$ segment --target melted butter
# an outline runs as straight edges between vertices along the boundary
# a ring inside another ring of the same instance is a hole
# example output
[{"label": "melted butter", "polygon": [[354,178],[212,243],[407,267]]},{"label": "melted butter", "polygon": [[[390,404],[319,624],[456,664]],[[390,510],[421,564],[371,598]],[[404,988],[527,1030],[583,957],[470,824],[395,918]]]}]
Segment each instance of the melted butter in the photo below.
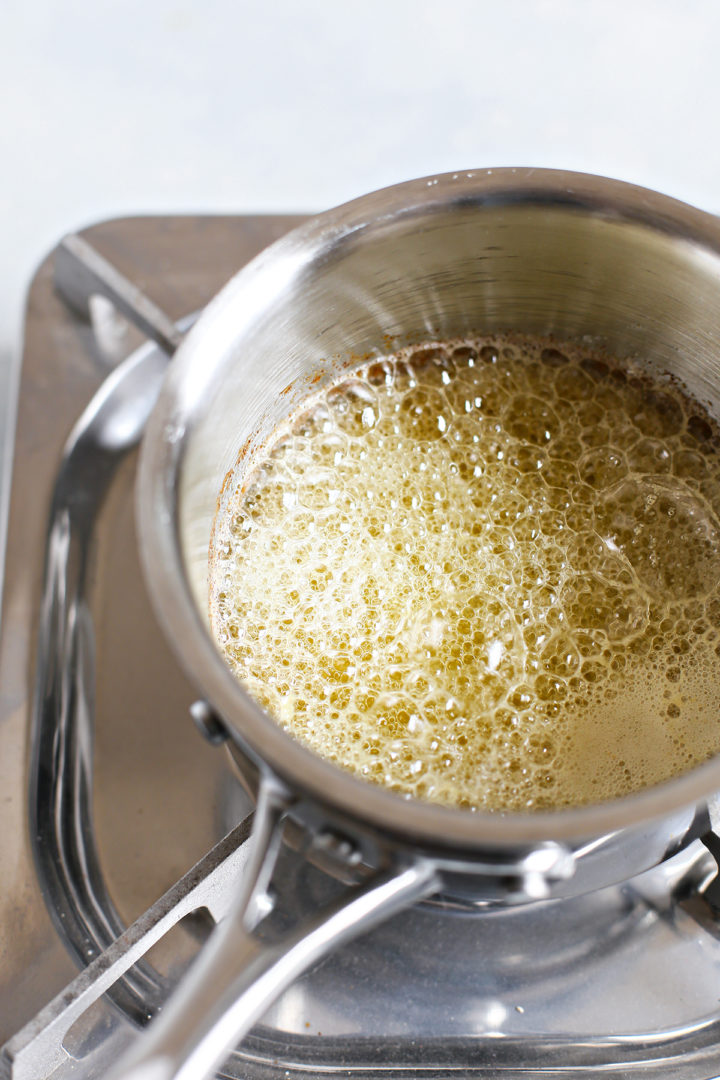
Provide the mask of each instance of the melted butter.
[{"label": "melted butter", "polygon": [[513,810],[564,807],[611,799],[686,771],[720,749],[720,438],[708,415],[674,386],[654,384],[626,366],[535,339],[505,338],[461,340],[408,350],[362,367],[317,398],[280,431],[263,460],[238,466],[234,495],[216,526],[210,596],[212,631],[235,674],[280,724],[318,753],[369,780],[409,796],[462,807]]}]

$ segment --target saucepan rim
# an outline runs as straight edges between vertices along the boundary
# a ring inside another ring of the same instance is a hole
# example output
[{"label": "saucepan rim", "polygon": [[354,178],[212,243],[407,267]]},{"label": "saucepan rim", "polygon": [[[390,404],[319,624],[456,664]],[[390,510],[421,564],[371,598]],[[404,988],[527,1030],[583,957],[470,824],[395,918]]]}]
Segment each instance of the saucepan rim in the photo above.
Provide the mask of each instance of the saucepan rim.
[{"label": "saucepan rim", "polygon": [[269,769],[303,798],[383,834],[430,849],[476,851],[548,841],[578,841],[661,819],[705,802],[720,788],[720,754],[686,774],[614,801],[567,809],[520,812],[470,812],[403,797],[357,777],[317,755],[288,734],[254,702],[231,673],[195,604],[185,569],[178,526],[178,471],[181,467],[185,435],[182,404],[192,395],[192,372],[213,350],[216,326],[235,316],[244,294],[252,304],[264,303],[272,295],[279,265],[290,273],[342,238],[372,226],[390,216],[458,206],[546,205],[639,224],[720,255],[720,223],[715,216],[653,191],[611,179],[566,171],[528,168],[492,168],[429,176],[383,189],[313,217],[271,246],[238,272],[203,312],[172,361],[141,446],[137,491],[140,550],[147,583],[158,616],[182,664],[223,719],[234,742],[257,763]]}]

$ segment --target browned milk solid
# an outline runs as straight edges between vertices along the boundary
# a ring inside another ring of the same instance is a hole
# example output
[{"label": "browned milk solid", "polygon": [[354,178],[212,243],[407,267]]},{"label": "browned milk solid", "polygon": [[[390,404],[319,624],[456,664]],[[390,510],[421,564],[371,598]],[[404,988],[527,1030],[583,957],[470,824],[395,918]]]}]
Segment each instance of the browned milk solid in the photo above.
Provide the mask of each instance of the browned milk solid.
[{"label": "browned milk solid", "polygon": [[236,493],[216,526],[210,605],[213,631],[234,673],[281,725],[316,752],[366,778],[406,795],[469,808],[534,809],[577,805],[613,798],[685,771],[720,749],[720,439],[703,409],[669,385],[654,385],[626,366],[533,339],[471,339],[409,350],[362,367],[311,403],[285,430],[248,477],[239,465]]}]

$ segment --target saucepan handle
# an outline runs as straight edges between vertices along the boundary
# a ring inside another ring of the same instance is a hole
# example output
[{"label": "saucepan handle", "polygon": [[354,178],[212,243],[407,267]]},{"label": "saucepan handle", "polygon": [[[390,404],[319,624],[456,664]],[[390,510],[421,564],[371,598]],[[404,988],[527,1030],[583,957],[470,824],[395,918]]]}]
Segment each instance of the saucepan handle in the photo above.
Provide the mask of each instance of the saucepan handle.
[{"label": "saucepan handle", "polygon": [[253,847],[235,901],[166,1007],[120,1062],[107,1080],[196,1080],[211,1075],[265,1011],[293,980],[333,949],[378,924],[406,906],[438,891],[437,873],[431,862],[422,859],[376,873],[370,880],[345,892],[339,899],[272,945],[263,944],[254,932],[271,906],[268,892],[288,802],[286,793],[270,778],[262,782],[251,840]]}]

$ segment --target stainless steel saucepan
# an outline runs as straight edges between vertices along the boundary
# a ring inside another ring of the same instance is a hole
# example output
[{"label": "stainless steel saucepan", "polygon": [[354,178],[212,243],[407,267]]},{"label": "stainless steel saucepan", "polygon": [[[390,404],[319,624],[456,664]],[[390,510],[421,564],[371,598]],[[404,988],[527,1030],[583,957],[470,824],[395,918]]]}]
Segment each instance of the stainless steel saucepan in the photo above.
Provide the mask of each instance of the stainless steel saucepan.
[{"label": "stainless steel saucepan", "polygon": [[[293,740],[249,698],[230,672],[209,633],[207,617],[208,547],[219,491],[242,450],[250,457],[309,390],[334,380],[354,357],[387,352],[393,345],[504,330],[589,341],[619,357],[641,354],[661,373],[671,372],[720,416],[720,223],[714,217],[652,192],[601,178],[532,169],[477,170],[419,180],[385,189],[314,218],[263,253],[237,275],[205,311],[175,356],[150,423],[141,455],[138,495],[142,551],[149,587],[171,644],[197,684],[258,799],[253,856],[233,913],[222,922],[167,1009],[117,1072],[134,1080],[188,1080],[208,1075],[290,981],[333,947],[408,904],[430,897],[476,905],[570,895],[625,879],[661,861],[707,828],[720,779],[720,758],[662,785],[610,803],[573,810],[531,813],[472,813],[408,800],[347,774]],[[332,907],[308,923],[272,934],[272,868],[283,835],[333,870],[346,887]]]}]

